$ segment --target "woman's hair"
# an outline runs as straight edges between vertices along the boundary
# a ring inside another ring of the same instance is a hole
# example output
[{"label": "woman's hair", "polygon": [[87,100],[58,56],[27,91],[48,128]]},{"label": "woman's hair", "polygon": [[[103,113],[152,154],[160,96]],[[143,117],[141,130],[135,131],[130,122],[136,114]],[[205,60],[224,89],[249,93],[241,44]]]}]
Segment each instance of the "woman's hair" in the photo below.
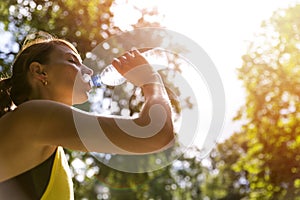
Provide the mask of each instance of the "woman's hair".
[{"label": "woman's hair", "polygon": [[25,40],[20,51],[17,55],[12,65],[12,76],[8,78],[0,79],[0,117],[12,109],[13,106],[17,106],[24,102],[28,101],[32,89],[29,83],[27,74],[29,69],[30,64],[33,62],[37,62],[41,64],[47,64],[49,61],[49,56],[54,49],[58,46],[66,46],[71,49],[75,52],[78,53],[75,47],[69,42],[65,40],[53,37],[53,36],[45,32],[40,31],[33,34],[28,35]]}]

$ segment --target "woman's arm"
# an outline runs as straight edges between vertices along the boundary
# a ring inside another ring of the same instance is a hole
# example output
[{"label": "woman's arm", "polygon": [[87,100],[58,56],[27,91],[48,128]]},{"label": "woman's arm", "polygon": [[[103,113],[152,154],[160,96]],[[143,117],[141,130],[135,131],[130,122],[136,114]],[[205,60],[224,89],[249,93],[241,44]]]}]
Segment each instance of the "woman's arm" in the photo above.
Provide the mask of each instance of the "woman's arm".
[{"label": "woman's arm", "polygon": [[35,144],[45,146],[51,145],[56,146],[61,146],[75,150],[86,151],[92,151],[109,153],[132,154],[148,153],[159,151],[172,145],[174,141],[173,127],[169,100],[162,85],[156,84],[149,84],[143,87],[145,98],[145,104],[138,118],[115,118],[111,116],[95,116],[56,102],[44,100],[33,100],[22,104],[14,111],[5,115],[4,117],[0,118],[0,126],[3,131],[7,125],[16,127],[12,129],[7,129],[10,133],[5,134],[13,136],[19,139],[22,134],[22,138],[28,140],[28,144]]}]

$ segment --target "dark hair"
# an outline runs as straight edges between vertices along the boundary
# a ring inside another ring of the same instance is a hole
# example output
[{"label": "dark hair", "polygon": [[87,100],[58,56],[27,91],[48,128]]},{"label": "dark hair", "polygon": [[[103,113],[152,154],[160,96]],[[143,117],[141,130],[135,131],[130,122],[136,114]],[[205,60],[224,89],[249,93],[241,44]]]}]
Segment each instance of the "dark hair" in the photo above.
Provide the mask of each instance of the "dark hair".
[{"label": "dark hair", "polygon": [[69,42],[62,39],[56,38],[49,34],[44,32],[40,32],[28,35],[26,38],[21,50],[17,55],[13,63],[12,68],[12,77],[1,80],[0,78],[0,117],[12,109],[12,106],[17,106],[24,102],[29,101],[29,95],[31,92],[31,87],[28,80],[27,74],[29,67],[32,62],[38,62],[41,64],[47,64],[49,61],[49,57],[50,53],[54,50],[56,46],[63,45],[71,48],[74,52],[78,53],[74,46]]},{"label": "dark hair", "polygon": [[12,101],[10,97],[11,83],[11,78],[5,78],[7,79],[0,80],[0,117],[6,113],[6,112],[10,111],[13,105],[12,106]]}]

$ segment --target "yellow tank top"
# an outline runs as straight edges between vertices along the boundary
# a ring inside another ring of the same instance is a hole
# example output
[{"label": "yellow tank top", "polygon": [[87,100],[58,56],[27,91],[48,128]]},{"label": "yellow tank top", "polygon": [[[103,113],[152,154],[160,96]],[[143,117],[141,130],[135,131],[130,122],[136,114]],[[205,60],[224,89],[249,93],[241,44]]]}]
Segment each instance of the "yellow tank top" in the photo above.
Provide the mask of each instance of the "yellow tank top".
[{"label": "yellow tank top", "polygon": [[69,167],[64,151],[62,147],[58,147],[56,153],[53,165],[49,182],[47,187],[41,199],[42,200],[72,200],[74,199],[73,186]]}]

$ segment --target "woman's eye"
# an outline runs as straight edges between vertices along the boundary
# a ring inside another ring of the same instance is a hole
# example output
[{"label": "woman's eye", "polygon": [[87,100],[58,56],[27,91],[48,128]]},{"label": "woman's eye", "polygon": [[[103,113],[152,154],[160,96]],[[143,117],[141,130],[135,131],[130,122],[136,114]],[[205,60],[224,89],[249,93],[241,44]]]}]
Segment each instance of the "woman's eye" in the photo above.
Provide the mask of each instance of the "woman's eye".
[{"label": "woman's eye", "polygon": [[74,60],[67,60],[70,62],[74,64],[76,64],[78,63]]}]

